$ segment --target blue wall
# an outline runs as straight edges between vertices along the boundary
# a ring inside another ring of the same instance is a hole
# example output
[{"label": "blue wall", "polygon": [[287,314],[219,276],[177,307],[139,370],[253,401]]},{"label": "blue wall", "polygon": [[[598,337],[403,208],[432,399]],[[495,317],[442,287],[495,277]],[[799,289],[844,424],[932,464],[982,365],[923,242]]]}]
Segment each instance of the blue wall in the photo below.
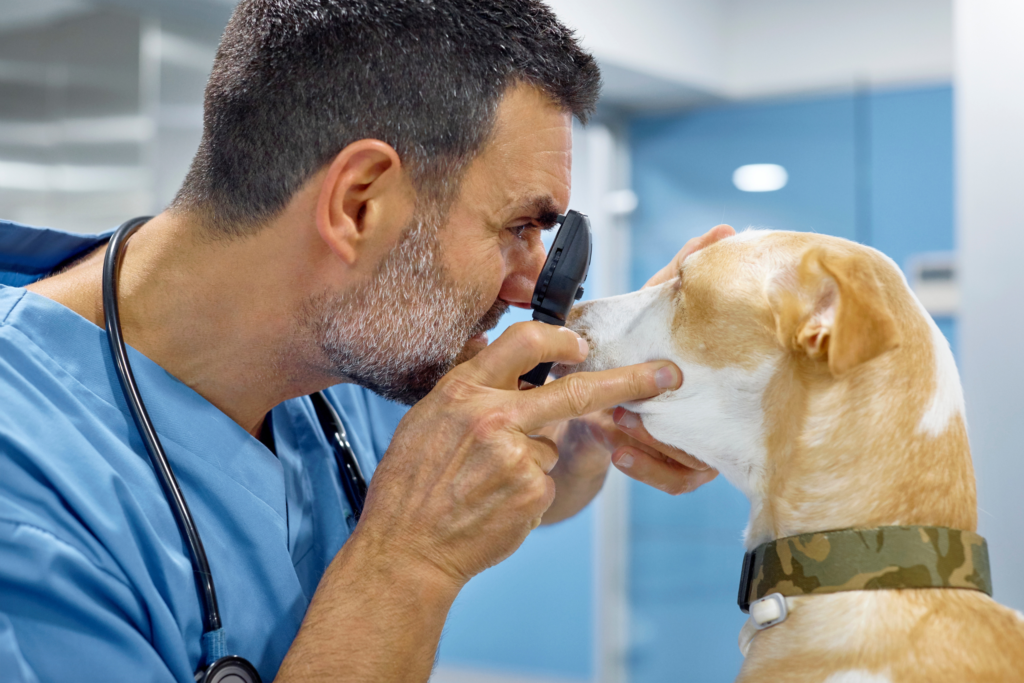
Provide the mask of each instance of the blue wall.
[{"label": "blue wall", "polygon": [[592,631],[593,627],[593,513],[589,507],[574,518],[554,526],[537,528],[511,558],[473,579],[458,597],[447,622],[440,650],[440,664],[569,681],[590,681],[593,677]]},{"label": "blue wall", "polygon": [[[881,249],[903,267],[914,252],[953,250],[952,92],[946,87],[766,103],[712,107],[681,115],[637,119],[631,126],[634,179],[639,205],[633,221],[632,284],[638,288],[687,240],[722,222],[741,229],[752,226],[814,231],[859,240]],[[715,481],[693,494],[676,499],[635,483],[631,489],[630,597],[632,616],[631,683],[658,683],[685,679],[704,682],[732,681],[741,663],[736,637],[745,618],[734,604],[743,549],[739,538],[750,508],[744,498],[724,481]],[[739,166],[753,163],[778,163],[787,168],[790,180],[785,189],[769,193],[744,193],[732,186],[731,173]],[[948,337],[955,336],[955,320],[938,321]]]},{"label": "blue wall", "polygon": [[[637,120],[631,128],[634,176],[633,184],[640,201],[633,222],[633,285],[638,287],[690,238],[722,222],[741,228],[750,226],[813,230],[850,238],[855,237],[854,109],[848,97],[823,100],[708,108],[682,116]],[[752,163],[778,163],[790,171],[790,183],[781,191],[769,193],[744,193],[732,186],[732,172],[739,166]]]}]

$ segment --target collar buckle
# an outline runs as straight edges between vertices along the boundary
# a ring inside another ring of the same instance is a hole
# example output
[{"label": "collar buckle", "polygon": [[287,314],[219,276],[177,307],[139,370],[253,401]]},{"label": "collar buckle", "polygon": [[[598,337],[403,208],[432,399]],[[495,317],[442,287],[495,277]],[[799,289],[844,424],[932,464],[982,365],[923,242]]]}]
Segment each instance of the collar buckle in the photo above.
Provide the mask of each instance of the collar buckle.
[{"label": "collar buckle", "polygon": [[753,578],[754,558],[756,550],[745,552],[742,566],[738,594],[737,603],[740,609],[744,613],[748,613],[751,604],[749,600],[751,584]]}]

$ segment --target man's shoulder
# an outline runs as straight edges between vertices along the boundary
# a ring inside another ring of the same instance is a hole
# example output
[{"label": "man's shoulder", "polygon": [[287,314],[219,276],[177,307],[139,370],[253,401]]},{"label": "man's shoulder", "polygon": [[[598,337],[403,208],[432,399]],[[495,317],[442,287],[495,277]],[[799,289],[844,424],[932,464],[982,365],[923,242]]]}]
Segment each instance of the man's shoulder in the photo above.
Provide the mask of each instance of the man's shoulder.
[{"label": "man's shoulder", "polygon": [[8,288],[0,287],[0,402],[0,497],[5,503],[0,509],[0,519],[36,527],[86,551],[79,541],[89,546],[88,515],[116,508],[125,480],[143,474],[148,464],[137,456],[128,443],[127,421],[114,404],[98,394],[91,374],[104,378],[103,368],[89,369],[97,360],[88,358],[96,349],[83,348],[81,362],[50,356],[30,327],[8,323],[11,299],[18,296]]},{"label": "man's shoulder", "polygon": [[90,404],[99,399],[111,409],[108,364],[104,355],[104,332],[62,306],[19,288],[0,285],[0,395],[5,397],[5,406],[10,410],[0,411],[0,419],[13,428],[31,428],[32,420],[26,420],[25,411],[40,415],[41,419],[56,420],[74,410],[93,410],[93,405],[80,405],[84,401]]},{"label": "man's shoulder", "polygon": [[0,433],[15,431],[34,432],[33,420],[26,420],[25,409],[43,416],[53,417],[55,393],[67,393],[67,388],[54,381],[56,375],[62,373],[62,369],[40,346],[42,334],[36,334],[31,325],[18,324],[18,310],[28,293],[24,290],[12,287],[0,286],[0,393],[4,398],[5,410],[0,411]]}]

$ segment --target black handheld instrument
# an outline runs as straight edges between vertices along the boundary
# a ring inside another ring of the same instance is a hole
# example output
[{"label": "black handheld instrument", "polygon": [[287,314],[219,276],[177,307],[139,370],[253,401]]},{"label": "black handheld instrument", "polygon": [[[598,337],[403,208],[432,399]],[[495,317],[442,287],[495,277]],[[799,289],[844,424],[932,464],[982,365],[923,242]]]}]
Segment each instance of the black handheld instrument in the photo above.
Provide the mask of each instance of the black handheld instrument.
[{"label": "black handheld instrument", "polygon": [[[564,327],[569,312],[576,300],[580,299],[584,292],[582,284],[586,279],[591,259],[592,245],[589,217],[571,209],[558,219],[560,226],[534,290],[531,304],[534,320]],[[553,364],[546,361],[519,378],[535,386],[543,385]]]}]

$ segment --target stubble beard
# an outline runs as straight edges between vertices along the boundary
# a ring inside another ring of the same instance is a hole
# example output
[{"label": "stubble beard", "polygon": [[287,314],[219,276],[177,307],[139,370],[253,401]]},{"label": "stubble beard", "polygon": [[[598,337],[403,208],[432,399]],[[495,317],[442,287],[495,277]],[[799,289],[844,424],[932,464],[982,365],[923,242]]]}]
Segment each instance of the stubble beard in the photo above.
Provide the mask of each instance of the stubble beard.
[{"label": "stubble beard", "polygon": [[470,338],[495,327],[509,305],[497,300],[481,317],[479,312],[485,297],[472,287],[460,287],[451,279],[442,263],[437,233],[441,220],[418,218],[403,234],[396,246],[383,261],[373,279],[353,292],[341,295],[326,293],[310,298],[303,312],[305,326],[312,334],[329,375],[361,385],[393,401],[412,405],[428,394],[446,373],[475,354],[466,347]]}]

